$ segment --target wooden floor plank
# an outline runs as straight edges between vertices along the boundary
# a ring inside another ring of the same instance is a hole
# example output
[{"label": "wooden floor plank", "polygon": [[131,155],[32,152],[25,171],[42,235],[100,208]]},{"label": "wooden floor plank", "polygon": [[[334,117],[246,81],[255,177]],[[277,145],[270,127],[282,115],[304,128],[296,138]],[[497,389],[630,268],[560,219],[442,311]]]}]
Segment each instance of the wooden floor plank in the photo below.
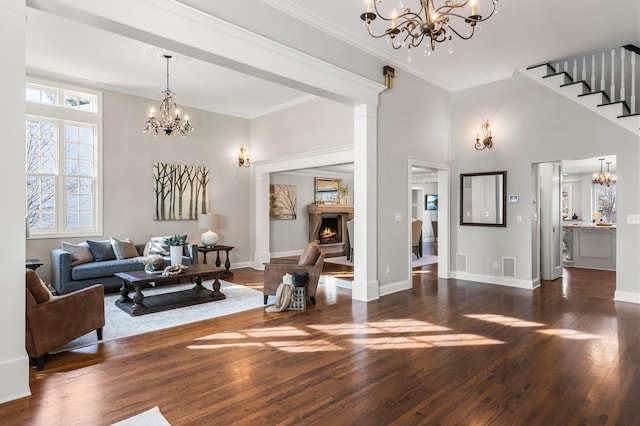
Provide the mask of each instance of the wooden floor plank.
[{"label": "wooden floor plank", "polygon": [[[562,278],[532,291],[458,280],[438,280],[436,264],[414,270],[412,290],[396,293],[368,303],[351,300],[349,289],[320,287],[316,305],[309,305],[307,310],[268,314],[261,308],[138,336],[134,336],[47,357],[45,371],[30,371],[32,396],[0,405],[0,425],[108,425],[157,406],[173,425],[246,424],[424,425],[483,425],[640,424],[640,362],[640,306],[612,301],[616,273],[566,268]],[[260,290],[262,272],[247,268],[234,270],[234,281]],[[328,264],[326,273],[351,275],[349,267]]]}]

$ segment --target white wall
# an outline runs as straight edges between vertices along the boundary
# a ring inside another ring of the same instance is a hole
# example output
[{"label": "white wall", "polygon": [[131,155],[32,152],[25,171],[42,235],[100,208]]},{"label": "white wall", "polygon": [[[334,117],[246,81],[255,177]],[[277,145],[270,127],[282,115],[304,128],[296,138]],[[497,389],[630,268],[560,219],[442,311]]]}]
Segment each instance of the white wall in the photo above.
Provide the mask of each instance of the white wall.
[{"label": "white wall", "polygon": [[[501,272],[492,268],[492,262],[504,256],[516,257],[517,284],[525,284],[537,276],[537,271],[532,270],[532,225],[533,201],[531,169],[532,163],[592,157],[605,152],[617,155],[619,217],[640,212],[639,173],[637,166],[639,147],[637,137],[616,125],[516,72],[510,79],[458,92],[453,95],[452,122],[457,123],[452,128],[452,149],[454,153],[452,165],[452,201],[459,198],[458,177],[461,173],[507,170],[507,193],[519,195],[519,203],[507,203],[507,228],[493,228],[456,225],[460,207],[454,202],[451,214],[451,254],[468,253],[468,272],[474,276],[499,281]],[[637,278],[640,274],[640,266],[637,261],[637,248],[640,243],[639,227],[620,223],[617,244],[618,261],[617,276],[617,289],[640,297]],[[474,137],[485,119],[489,120],[493,131],[494,149],[478,152],[473,147]],[[516,223],[516,215],[522,215],[522,223]]]},{"label": "white wall", "polygon": [[[409,178],[408,159],[445,165],[449,165],[449,132],[451,120],[450,111],[450,94],[401,70],[396,70],[392,89],[381,93],[378,111],[378,182],[377,186],[378,204],[378,276],[381,286],[403,286],[410,285],[410,278],[407,265],[410,249],[409,220],[407,208],[410,202],[408,189],[411,185]],[[396,213],[401,215],[401,221],[395,221]],[[386,273],[387,264],[390,268],[390,273]]]},{"label": "white wall", "polygon": [[[251,257],[249,232],[250,200],[249,187],[250,169],[237,167],[237,154],[241,145],[249,146],[249,120],[182,107],[196,129],[186,138],[160,135],[156,138],[141,131],[149,108],[159,104],[159,99],[148,99],[105,91],[103,101],[104,114],[103,133],[104,229],[102,237],[90,237],[94,239],[114,237],[121,238],[129,237],[136,243],[145,243],[151,235],[188,234],[188,242],[199,243],[203,230],[198,229],[196,220],[172,221],[153,221],[152,166],[157,162],[208,166],[210,174],[209,195],[209,211],[221,215],[221,227],[215,231],[220,235],[220,243],[236,247],[230,254],[231,263],[250,261]],[[61,239],[42,239],[30,238],[27,243],[27,258],[40,258],[46,264],[38,270],[44,280],[50,280],[50,250],[61,246]],[[87,238],[67,239],[71,242],[80,242]]]}]

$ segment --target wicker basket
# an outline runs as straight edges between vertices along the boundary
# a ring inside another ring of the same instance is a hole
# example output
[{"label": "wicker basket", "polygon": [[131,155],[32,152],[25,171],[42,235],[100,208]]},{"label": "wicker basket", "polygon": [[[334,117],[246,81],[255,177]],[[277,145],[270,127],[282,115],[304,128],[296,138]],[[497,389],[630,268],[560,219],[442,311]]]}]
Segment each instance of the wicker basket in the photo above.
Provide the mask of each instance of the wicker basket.
[{"label": "wicker basket", "polygon": [[287,310],[302,310],[306,309],[306,287],[295,287],[291,302],[287,308]]}]

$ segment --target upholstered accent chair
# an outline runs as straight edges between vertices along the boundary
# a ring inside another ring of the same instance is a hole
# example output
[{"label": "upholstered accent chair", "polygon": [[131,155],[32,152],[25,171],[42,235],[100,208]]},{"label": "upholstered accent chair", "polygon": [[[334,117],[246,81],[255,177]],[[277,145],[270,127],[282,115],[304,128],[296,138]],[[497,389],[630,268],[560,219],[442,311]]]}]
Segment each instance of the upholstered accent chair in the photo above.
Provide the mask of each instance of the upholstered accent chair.
[{"label": "upholstered accent chair", "polygon": [[305,248],[299,259],[274,259],[269,263],[264,264],[264,285],[263,289],[264,299],[264,304],[267,304],[268,295],[275,295],[278,287],[282,281],[283,276],[288,273],[291,274],[301,274],[308,273],[308,279],[306,287],[306,295],[309,297],[312,304],[316,303],[315,297],[319,279],[322,271],[325,257],[324,253],[320,248],[317,242],[311,242]]},{"label": "upholstered accent chair", "polygon": [[26,269],[26,349],[28,354],[35,362],[38,370],[42,370],[44,366],[44,355],[50,351],[95,330],[98,340],[102,340],[102,328],[105,324],[104,305],[104,291],[103,286],[99,284],[60,296],[53,296],[34,270]]},{"label": "upholstered accent chair", "polygon": [[413,218],[411,226],[412,232],[412,254],[415,254],[418,259],[422,257],[422,230],[423,220]]},{"label": "upholstered accent chair", "polygon": [[347,258],[353,262],[354,242],[354,219],[352,219],[346,222],[349,245],[349,252]]}]

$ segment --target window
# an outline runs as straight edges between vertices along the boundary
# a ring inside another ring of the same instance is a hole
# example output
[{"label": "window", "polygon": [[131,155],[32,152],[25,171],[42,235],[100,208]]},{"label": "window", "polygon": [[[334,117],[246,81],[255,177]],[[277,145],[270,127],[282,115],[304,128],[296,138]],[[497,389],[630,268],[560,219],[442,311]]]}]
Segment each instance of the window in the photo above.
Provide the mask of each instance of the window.
[{"label": "window", "polygon": [[100,175],[99,164],[99,142],[101,115],[99,109],[100,94],[55,84],[37,83],[29,80],[26,89],[27,110],[26,125],[26,183],[27,217],[31,237],[56,237],[62,235],[95,235],[101,233],[101,219],[99,213]]},{"label": "window", "polygon": [[[592,211],[599,214],[599,218],[603,221],[615,224],[617,223],[617,189],[615,184],[609,186],[607,185],[593,184],[593,202]],[[593,218],[597,220],[597,215]]]}]

